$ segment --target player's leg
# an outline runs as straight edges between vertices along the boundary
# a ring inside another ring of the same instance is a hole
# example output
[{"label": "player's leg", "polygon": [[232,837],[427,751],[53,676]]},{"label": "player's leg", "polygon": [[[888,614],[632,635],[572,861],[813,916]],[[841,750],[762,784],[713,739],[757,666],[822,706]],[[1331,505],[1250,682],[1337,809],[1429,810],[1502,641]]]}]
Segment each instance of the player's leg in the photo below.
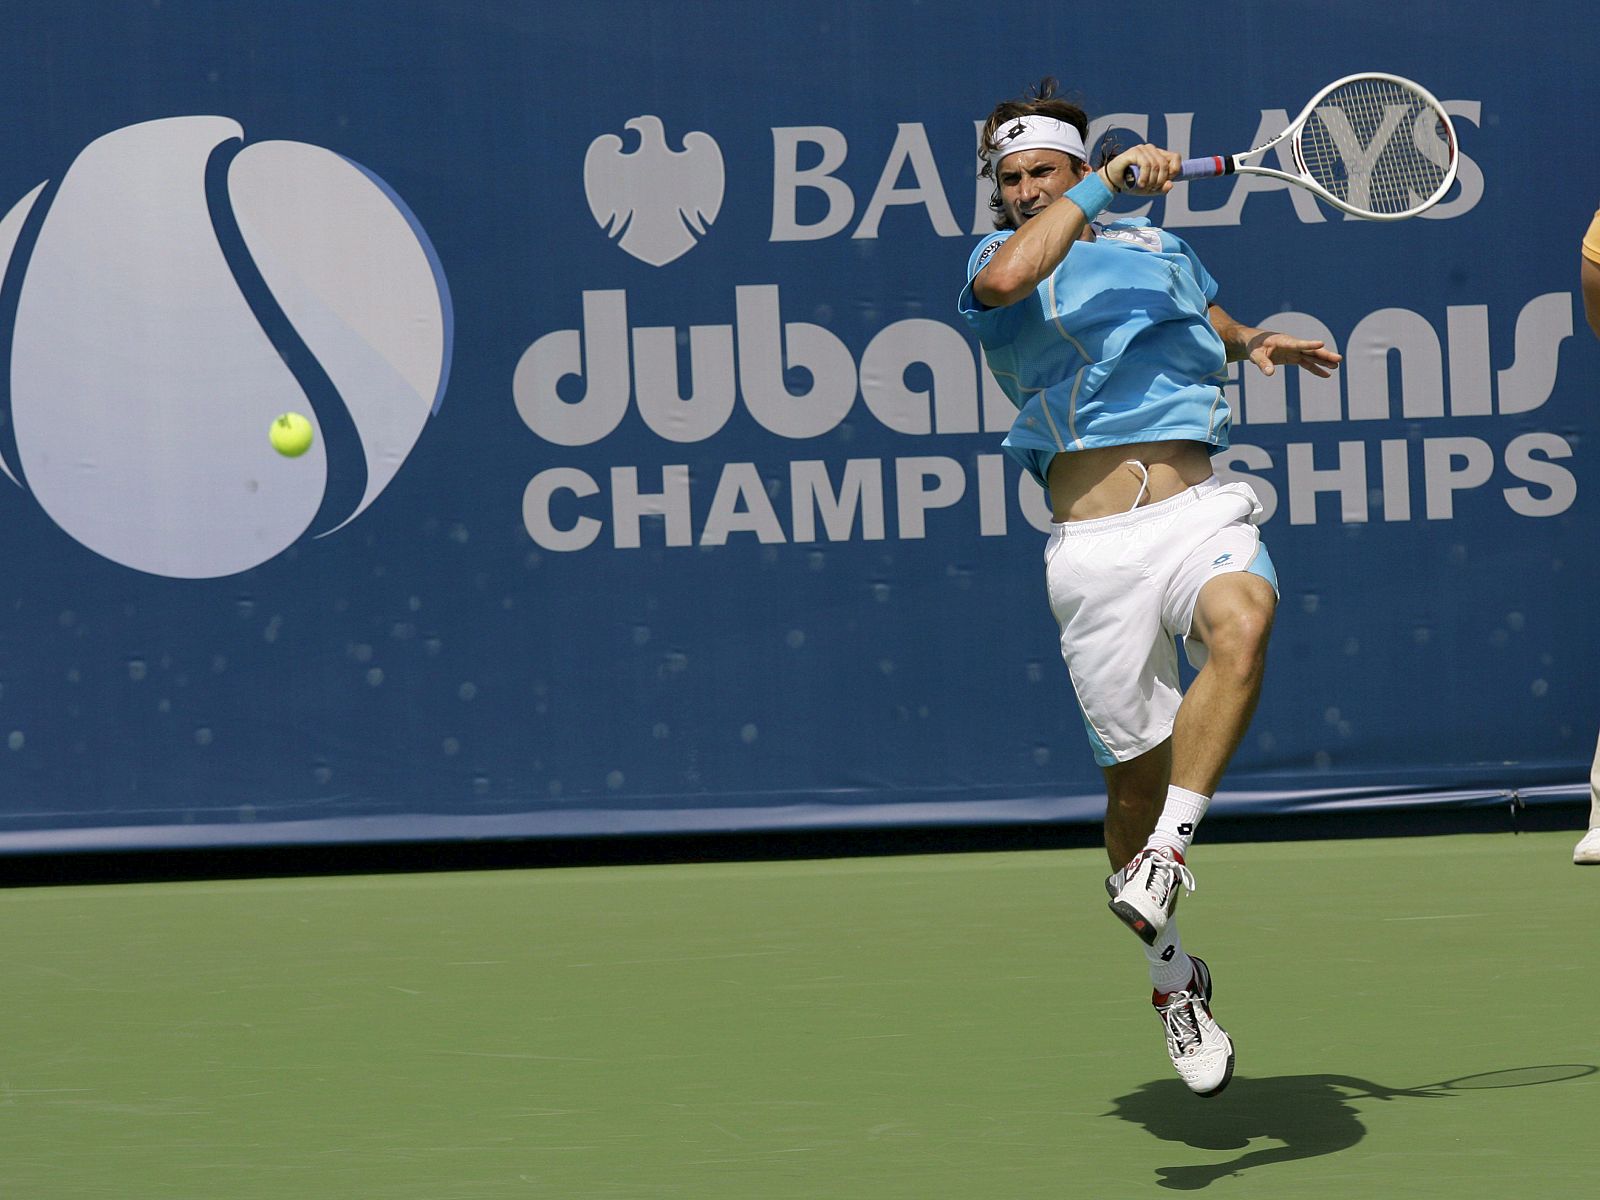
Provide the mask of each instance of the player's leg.
[{"label": "player's leg", "polygon": [[1254,573],[1239,571],[1211,578],[1200,590],[1189,635],[1206,647],[1207,657],[1178,710],[1173,731],[1172,784],[1200,798],[1212,796],[1246,731],[1258,703],[1265,669],[1266,652],[1277,601],[1276,591],[1268,579]]},{"label": "player's leg", "polygon": [[1166,801],[1147,847],[1168,846],[1181,858],[1187,852],[1214,793],[1249,724],[1260,697],[1267,647],[1277,603],[1277,578],[1271,559],[1247,515],[1225,519],[1223,525],[1197,529],[1197,542],[1183,550],[1170,578],[1164,615],[1167,630],[1184,636],[1187,656],[1198,672],[1173,719],[1173,773]]},{"label": "player's leg", "polygon": [[1108,882],[1112,910],[1148,945],[1155,944],[1183,889],[1192,890],[1195,882],[1184,860],[1224,769],[1243,736],[1259,698],[1277,595],[1269,560],[1251,527],[1241,524],[1222,530],[1188,555],[1194,565],[1176,573],[1173,614],[1191,638],[1191,657],[1201,659],[1200,672],[1175,713],[1171,737],[1160,758],[1120,765],[1127,778],[1108,772],[1108,847],[1114,867],[1140,829],[1148,830],[1122,871]]},{"label": "player's leg", "polygon": [[[1117,903],[1131,896],[1127,875],[1130,868],[1137,874],[1138,861],[1151,836],[1164,803],[1170,760],[1170,739],[1131,761],[1104,768],[1108,797],[1105,831],[1107,853],[1114,871],[1105,881],[1113,912],[1127,920]],[[1161,913],[1161,928],[1151,930],[1145,949],[1152,985],[1159,994],[1180,990],[1191,977],[1191,966],[1178,937],[1177,924],[1168,910]]]},{"label": "player's leg", "polygon": [[1161,765],[1167,767],[1170,780],[1156,801],[1156,771],[1135,772],[1127,788],[1127,808],[1117,805],[1115,790],[1108,805],[1107,832],[1113,866],[1132,841],[1122,839],[1112,845],[1113,811],[1118,812],[1119,836],[1148,827],[1148,833],[1120,873],[1108,880],[1112,910],[1148,945],[1155,945],[1183,890],[1194,890],[1194,880],[1186,862],[1188,850],[1228,762],[1244,734],[1259,699],[1277,591],[1268,578],[1241,570],[1213,575],[1198,591],[1188,636],[1204,647],[1203,664],[1177,711]]},{"label": "player's leg", "polygon": [[1590,785],[1591,789],[1591,809],[1589,821],[1589,830],[1576,846],[1574,853],[1574,863],[1581,865],[1600,865],[1600,746],[1597,746],[1596,754],[1591,767]]},{"label": "player's leg", "polygon": [[[1250,568],[1212,575],[1199,588],[1187,637],[1204,649],[1190,657],[1202,659],[1199,673],[1186,694],[1174,722],[1171,783],[1168,797],[1143,853],[1148,858],[1170,847],[1180,863],[1234,751],[1241,741],[1258,702],[1264,673],[1266,651],[1277,600],[1276,583],[1269,559],[1257,543],[1255,553],[1244,556]],[[1169,1056],[1185,1085],[1201,1097],[1215,1096],[1227,1086],[1234,1070],[1235,1050],[1232,1039],[1211,1013],[1212,981],[1206,963],[1184,954],[1171,919],[1152,950],[1170,941],[1172,961],[1163,967],[1152,959],[1153,1004],[1164,1025]],[[1229,550],[1213,555],[1215,540],[1196,557],[1209,560],[1213,571],[1234,561]],[[1222,544],[1239,539],[1240,529],[1219,534]]]},{"label": "player's leg", "polygon": [[[1169,1057],[1184,1082],[1200,1096],[1216,1096],[1227,1084],[1233,1072],[1234,1048],[1230,1038],[1210,1013],[1211,980],[1205,962],[1190,957],[1183,948],[1177,919],[1168,913],[1161,929],[1144,949],[1152,990],[1151,1002],[1163,1024]],[[1134,858],[1134,869],[1163,809],[1171,760],[1170,739],[1135,759],[1103,768],[1107,784],[1106,846],[1113,868]],[[1125,881],[1125,870],[1116,869],[1105,883],[1114,909]]]},{"label": "player's leg", "polygon": [[1199,1096],[1217,1095],[1230,1081],[1235,1061],[1234,1043],[1211,1013],[1212,982],[1206,964],[1185,954],[1172,913],[1182,886],[1192,890],[1193,880],[1184,859],[1197,827],[1258,703],[1277,592],[1271,562],[1253,529],[1241,521],[1227,525],[1182,554],[1182,564],[1174,570],[1166,618],[1170,630],[1187,632],[1190,657],[1200,672],[1175,714],[1169,752],[1169,783],[1161,809],[1137,857],[1108,882],[1113,908],[1146,942],[1155,1009],[1163,1024],[1169,1058],[1186,1085]]},{"label": "player's leg", "polygon": [[1202,1098],[1219,1094],[1231,1079],[1235,1058],[1233,1042],[1212,1016],[1210,1007],[1211,979],[1205,964],[1185,953],[1173,911],[1181,887],[1192,888],[1193,881],[1179,854],[1166,845],[1151,846],[1160,822],[1169,822],[1172,743],[1170,737],[1144,753],[1126,761],[1103,766],[1108,798],[1105,826],[1107,854],[1114,869],[1106,881],[1112,911],[1142,938],[1152,990],[1151,1001],[1161,1022],[1170,1062],[1188,1087]]},{"label": "player's leg", "polygon": [[[1061,629],[1061,647],[1107,789],[1106,846],[1114,870],[1106,882],[1113,909],[1143,939],[1157,1006],[1174,1064],[1190,1088],[1205,1096],[1219,1091],[1232,1071],[1232,1045],[1209,1014],[1210,975],[1183,951],[1171,910],[1177,886],[1193,884],[1179,857],[1163,849],[1141,865],[1141,850],[1159,824],[1170,790],[1173,723],[1181,703],[1177,663],[1162,573],[1147,555],[1179,510],[1195,502],[1187,497],[1121,517],[1057,526],[1044,555],[1051,605]],[[1137,910],[1118,907],[1135,892],[1159,909],[1158,921],[1147,921]],[[1162,522],[1152,530],[1135,528],[1148,520]]]},{"label": "player's leg", "polygon": [[[1152,989],[1151,1002],[1162,1023],[1168,1056],[1183,1082],[1200,1097],[1215,1096],[1227,1086],[1234,1070],[1235,1052],[1232,1040],[1216,1021],[1209,1006],[1213,987],[1206,963],[1185,953],[1177,920],[1168,907],[1162,914],[1164,921],[1144,949]],[[1170,760],[1170,741],[1131,762],[1106,770],[1108,791],[1107,850],[1114,866],[1130,846],[1139,845],[1140,830],[1148,840],[1161,806],[1161,783]],[[1126,870],[1114,870],[1106,882],[1114,913],[1142,884],[1141,879],[1128,880]],[[1172,862],[1171,855],[1141,850],[1128,867],[1142,879],[1141,862],[1148,854],[1152,863]],[[1173,879],[1173,902],[1179,880]]]},{"label": "player's leg", "polygon": [[1102,768],[1107,792],[1107,805],[1104,828],[1107,853],[1113,869],[1123,868],[1144,847],[1159,818],[1167,793],[1172,763],[1172,744],[1170,738],[1138,757]]}]

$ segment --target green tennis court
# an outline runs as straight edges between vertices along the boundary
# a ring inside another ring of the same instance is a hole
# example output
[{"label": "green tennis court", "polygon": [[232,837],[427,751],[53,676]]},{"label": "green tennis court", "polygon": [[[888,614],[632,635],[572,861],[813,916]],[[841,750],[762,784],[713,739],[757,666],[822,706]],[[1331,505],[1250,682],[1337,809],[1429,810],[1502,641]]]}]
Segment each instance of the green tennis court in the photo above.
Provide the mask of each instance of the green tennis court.
[{"label": "green tennis court", "polygon": [[[1594,1004],[1597,873],[1571,867],[1569,833],[1198,847],[1199,891],[1182,906],[1185,942],[1213,964],[1218,1015],[1240,1046],[1232,1087],[1210,1102],[1190,1097],[1167,1064],[1138,945],[1104,909],[1102,854],[1087,850],[843,860],[27,889],[2,892],[6,1034],[0,1054],[0,1195],[22,1198],[225,1197],[902,1198],[1069,1197],[1208,1189],[1208,1196],[1500,1198],[1551,1187],[1586,1190],[1600,1090]],[[1392,1094],[1466,1076],[1462,1086]]]}]

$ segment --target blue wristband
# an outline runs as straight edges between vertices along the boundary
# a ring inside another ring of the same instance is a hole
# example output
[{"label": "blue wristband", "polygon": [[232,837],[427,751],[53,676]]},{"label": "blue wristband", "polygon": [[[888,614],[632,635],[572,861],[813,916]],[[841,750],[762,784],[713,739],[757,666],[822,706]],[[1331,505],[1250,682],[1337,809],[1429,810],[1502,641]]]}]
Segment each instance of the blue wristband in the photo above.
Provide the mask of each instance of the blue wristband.
[{"label": "blue wristband", "polygon": [[1092,220],[1103,212],[1111,203],[1113,194],[1104,181],[1099,171],[1095,171],[1064,194],[1069,199],[1082,210],[1088,220]]}]

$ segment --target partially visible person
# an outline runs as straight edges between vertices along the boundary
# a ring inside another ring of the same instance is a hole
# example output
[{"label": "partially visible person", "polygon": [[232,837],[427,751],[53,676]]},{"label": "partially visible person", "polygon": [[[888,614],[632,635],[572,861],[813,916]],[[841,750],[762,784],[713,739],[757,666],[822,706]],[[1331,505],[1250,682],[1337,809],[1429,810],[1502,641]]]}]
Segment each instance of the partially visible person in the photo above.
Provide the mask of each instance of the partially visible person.
[{"label": "partially visible person", "polygon": [[1587,320],[1596,337],[1600,337],[1600,211],[1597,212],[1582,241],[1582,255],[1580,267],[1580,282]]},{"label": "partially visible person", "polygon": [[[1587,320],[1596,337],[1600,339],[1600,211],[1597,212],[1582,242],[1582,256],[1580,262],[1580,284]],[[1590,776],[1591,806],[1588,831],[1574,849],[1574,863],[1581,865],[1600,865],[1600,747],[1598,745]]]}]

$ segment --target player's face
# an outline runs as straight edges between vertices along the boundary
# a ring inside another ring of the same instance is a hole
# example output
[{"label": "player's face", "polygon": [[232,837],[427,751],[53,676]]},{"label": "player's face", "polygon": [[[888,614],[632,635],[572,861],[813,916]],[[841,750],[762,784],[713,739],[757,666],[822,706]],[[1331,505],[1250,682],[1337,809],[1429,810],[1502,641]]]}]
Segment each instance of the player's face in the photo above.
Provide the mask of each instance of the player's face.
[{"label": "player's face", "polygon": [[1017,152],[1004,158],[998,167],[998,180],[1002,205],[1015,227],[1020,227],[1026,220],[1042,211],[1088,174],[1089,167],[1076,167],[1072,158],[1064,152],[1047,149],[1035,149]]}]

